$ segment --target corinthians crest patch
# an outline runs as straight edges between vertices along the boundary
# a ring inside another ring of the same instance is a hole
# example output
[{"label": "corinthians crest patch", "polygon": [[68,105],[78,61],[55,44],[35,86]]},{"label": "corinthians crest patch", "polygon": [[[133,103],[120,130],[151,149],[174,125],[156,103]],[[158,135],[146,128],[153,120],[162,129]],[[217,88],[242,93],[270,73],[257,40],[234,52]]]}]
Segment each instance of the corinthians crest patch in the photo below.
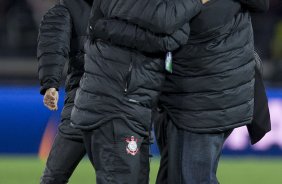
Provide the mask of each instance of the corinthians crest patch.
[{"label": "corinthians crest patch", "polygon": [[139,152],[138,145],[137,146],[138,139],[133,136],[130,137],[132,138],[126,138],[125,140],[128,144],[126,148],[127,153],[132,155],[134,156]]}]

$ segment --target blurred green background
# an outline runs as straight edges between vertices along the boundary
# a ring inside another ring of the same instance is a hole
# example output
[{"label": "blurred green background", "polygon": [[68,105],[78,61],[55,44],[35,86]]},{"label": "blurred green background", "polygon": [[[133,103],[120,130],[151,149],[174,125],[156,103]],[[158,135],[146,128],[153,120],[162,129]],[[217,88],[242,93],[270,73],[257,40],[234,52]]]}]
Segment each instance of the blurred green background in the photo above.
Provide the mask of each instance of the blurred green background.
[{"label": "blurred green background", "polygon": [[[231,158],[225,157],[221,159],[218,172],[218,177],[221,184],[282,184],[282,158],[257,158],[259,157],[249,158],[245,157],[241,158]],[[10,157],[0,156],[0,184],[39,184],[39,179],[42,173],[45,163],[36,157],[22,157],[18,156]],[[80,164],[77,169],[74,173],[70,180],[69,184],[95,184],[95,175],[91,165],[89,161],[85,158]],[[159,158],[153,158],[151,164],[151,168],[150,183],[154,183],[156,178],[157,172],[159,165]]]}]

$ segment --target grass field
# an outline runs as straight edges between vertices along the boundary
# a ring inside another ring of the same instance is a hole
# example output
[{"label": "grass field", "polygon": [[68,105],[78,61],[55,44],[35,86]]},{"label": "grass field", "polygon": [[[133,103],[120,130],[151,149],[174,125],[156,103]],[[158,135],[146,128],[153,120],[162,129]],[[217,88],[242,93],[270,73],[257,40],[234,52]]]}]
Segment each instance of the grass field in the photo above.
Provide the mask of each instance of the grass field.
[{"label": "grass field", "polygon": [[[224,158],[220,162],[218,173],[218,177],[221,183],[222,184],[282,184],[282,158],[271,159],[249,158],[238,159]],[[0,156],[0,184],[38,184],[40,176],[44,167],[44,162],[39,160],[35,157],[8,157]],[[94,172],[90,164],[86,158],[80,164],[74,174],[70,180],[69,184],[95,184],[95,179]],[[158,159],[154,159],[151,164],[151,183],[154,183],[156,176],[158,168]]]}]

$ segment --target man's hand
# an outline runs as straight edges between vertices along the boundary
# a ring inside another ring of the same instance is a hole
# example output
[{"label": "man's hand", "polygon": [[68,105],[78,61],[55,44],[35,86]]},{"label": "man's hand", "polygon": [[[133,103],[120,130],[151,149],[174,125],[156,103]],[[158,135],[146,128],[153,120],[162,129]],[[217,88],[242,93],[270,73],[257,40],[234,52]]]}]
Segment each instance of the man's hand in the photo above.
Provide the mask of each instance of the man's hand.
[{"label": "man's hand", "polygon": [[53,110],[57,110],[58,108],[58,101],[59,97],[58,92],[55,88],[48,88],[50,89],[46,90],[46,92],[44,96],[43,102],[45,106],[49,109],[53,111]]},{"label": "man's hand", "polygon": [[201,0],[202,2],[202,4],[204,4],[210,1],[211,0]]}]

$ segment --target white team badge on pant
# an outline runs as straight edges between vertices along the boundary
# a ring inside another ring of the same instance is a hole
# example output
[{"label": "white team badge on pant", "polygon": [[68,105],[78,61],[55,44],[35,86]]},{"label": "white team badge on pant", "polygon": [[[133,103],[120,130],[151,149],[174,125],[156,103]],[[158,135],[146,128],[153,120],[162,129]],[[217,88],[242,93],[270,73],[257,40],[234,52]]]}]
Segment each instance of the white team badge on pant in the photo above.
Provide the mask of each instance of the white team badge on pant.
[{"label": "white team badge on pant", "polygon": [[133,136],[130,137],[132,138],[126,138],[126,141],[128,144],[126,148],[127,153],[133,155],[133,156],[137,154],[139,150],[138,148],[137,141],[138,143],[138,139]]}]

